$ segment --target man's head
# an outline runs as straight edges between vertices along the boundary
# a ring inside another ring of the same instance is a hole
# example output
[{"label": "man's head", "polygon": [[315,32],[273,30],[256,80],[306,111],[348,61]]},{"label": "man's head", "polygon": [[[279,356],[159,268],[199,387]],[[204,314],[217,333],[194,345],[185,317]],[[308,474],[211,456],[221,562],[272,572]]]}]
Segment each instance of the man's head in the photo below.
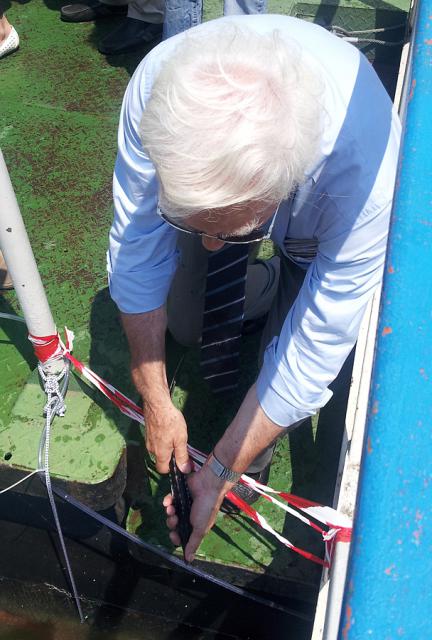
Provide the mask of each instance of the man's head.
[{"label": "man's head", "polygon": [[166,218],[181,227],[196,230],[215,238],[202,242],[210,249],[220,247],[225,236],[240,235],[260,226],[271,218],[280,202],[303,181],[305,170],[313,163],[321,130],[321,82],[302,59],[298,45],[286,41],[278,31],[263,35],[226,21],[215,22],[211,29],[188,34],[165,63],[155,81],[140,127],[143,144],[155,166],[160,184],[160,207]]}]

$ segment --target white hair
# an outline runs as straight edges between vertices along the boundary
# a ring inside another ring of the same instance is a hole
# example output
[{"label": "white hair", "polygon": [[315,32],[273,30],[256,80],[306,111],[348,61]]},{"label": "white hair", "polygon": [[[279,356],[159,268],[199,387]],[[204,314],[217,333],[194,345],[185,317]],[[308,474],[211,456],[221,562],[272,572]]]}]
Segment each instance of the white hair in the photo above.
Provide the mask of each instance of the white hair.
[{"label": "white hair", "polygon": [[208,31],[188,33],[163,65],[154,83],[150,98],[140,124],[140,133],[144,147],[155,166],[161,188],[161,195],[172,216],[183,217],[200,211],[255,201],[277,203],[286,198],[304,179],[305,170],[315,159],[320,136],[323,108],[320,102],[323,84],[302,58],[299,45],[286,39],[278,30],[268,34],[259,34],[235,23],[222,22]]}]

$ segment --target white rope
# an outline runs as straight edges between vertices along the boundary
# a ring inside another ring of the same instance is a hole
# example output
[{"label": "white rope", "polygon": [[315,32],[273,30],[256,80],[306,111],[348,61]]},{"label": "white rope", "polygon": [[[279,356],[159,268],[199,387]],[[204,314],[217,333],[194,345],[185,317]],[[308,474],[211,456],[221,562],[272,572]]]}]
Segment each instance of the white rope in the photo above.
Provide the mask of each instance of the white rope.
[{"label": "white rope", "polygon": [[47,417],[49,416],[49,425],[56,415],[63,417],[66,411],[66,407],[63,394],[65,389],[60,390],[59,383],[65,376],[68,366],[66,365],[58,375],[46,374],[41,363],[38,363],[38,367],[39,373],[44,384],[44,390],[47,395],[47,401],[42,414]]},{"label": "white rope", "polygon": [[0,494],[6,493],[7,492],[11,490],[32,476],[44,470],[42,469],[36,469],[24,477],[8,487],[4,489],[0,490]]},{"label": "white rope", "polygon": [[[42,433],[39,449],[39,466],[43,468],[43,472],[48,496],[60,542],[73,595],[79,615],[82,624],[85,619],[82,610],[80,601],[66,547],[60,521],[58,514],[52,489],[49,467],[50,440],[51,432],[51,424],[55,416],[64,416],[66,410],[66,406],[64,400],[64,395],[67,389],[69,374],[69,364],[68,362],[59,374],[46,374],[40,363],[38,366],[39,372],[44,385],[44,389],[47,395],[47,401],[43,411],[46,418],[45,428]],[[64,378],[63,384],[61,390],[59,383]],[[42,466],[42,453],[44,453]]]},{"label": "white rope", "polygon": [[10,320],[18,321],[24,323],[25,323],[25,319],[19,316],[13,314],[3,313],[5,312],[0,312],[0,317],[5,319]]}]

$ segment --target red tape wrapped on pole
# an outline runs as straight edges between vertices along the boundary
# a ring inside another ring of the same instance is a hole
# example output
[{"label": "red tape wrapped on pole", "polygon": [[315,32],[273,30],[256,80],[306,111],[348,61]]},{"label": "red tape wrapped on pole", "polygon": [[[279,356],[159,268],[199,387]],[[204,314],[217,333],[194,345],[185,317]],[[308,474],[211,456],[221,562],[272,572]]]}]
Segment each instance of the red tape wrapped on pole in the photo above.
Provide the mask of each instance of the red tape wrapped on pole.
[{"label": "red tape wrapped on pole", "polygon": [[60,357],[63,355],[63,349],[60,343],[60,338],[58,332],[57,334],[43,337],[39,336],[28,335],[28,339],[32,342],[33,347],[36,357],[41,363],[45,363],[50,359]]}]

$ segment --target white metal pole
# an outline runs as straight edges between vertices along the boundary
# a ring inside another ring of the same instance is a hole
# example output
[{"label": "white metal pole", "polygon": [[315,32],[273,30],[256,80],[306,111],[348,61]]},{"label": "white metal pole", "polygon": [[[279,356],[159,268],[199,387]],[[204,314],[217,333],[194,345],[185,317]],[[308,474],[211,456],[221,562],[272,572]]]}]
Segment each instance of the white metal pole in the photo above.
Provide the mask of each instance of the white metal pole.
[{"label": "white metal pole", "polygon": [[29,333],[34,336],[43,337],[56,334],[56,328],[47,299],[20,211],[3,156],[0,149],[0,246],[14,285]]}]

